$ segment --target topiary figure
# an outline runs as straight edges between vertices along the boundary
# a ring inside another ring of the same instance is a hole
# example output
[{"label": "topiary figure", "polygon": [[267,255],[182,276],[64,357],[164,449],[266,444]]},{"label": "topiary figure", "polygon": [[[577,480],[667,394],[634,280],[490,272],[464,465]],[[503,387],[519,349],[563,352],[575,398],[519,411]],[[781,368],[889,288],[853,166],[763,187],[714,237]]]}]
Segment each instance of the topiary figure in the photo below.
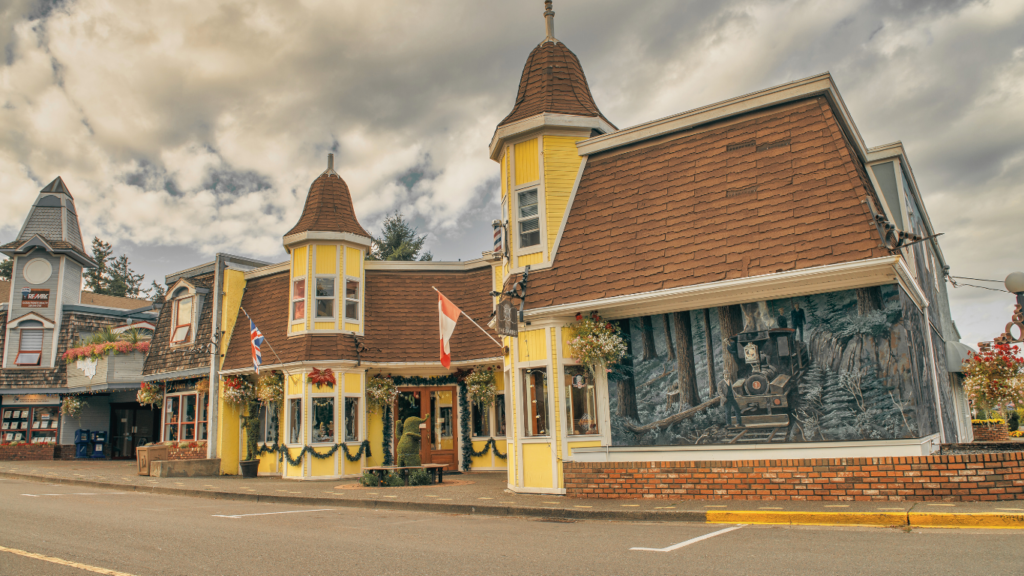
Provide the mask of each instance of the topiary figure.
[{"label": "topiary figure", "polygon": [[403,425],[403,432],[398,445],[398,460],[397,465],[401,467],[410,466],[421,466],[420,445],[421,436],[419,432],[421,424],[427,420],[413,416],[406,419]]}]

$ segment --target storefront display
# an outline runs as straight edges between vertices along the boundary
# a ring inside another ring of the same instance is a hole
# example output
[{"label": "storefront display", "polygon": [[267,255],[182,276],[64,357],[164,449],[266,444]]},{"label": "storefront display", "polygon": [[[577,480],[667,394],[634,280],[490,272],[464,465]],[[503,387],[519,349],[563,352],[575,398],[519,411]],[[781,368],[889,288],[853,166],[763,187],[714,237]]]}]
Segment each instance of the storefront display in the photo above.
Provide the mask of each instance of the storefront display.
[{"label": "storefront display", "polygon": [[4,442],[56,443],[58,438],[59,424],[59,406],[18,406],[4,408],[2,413],[3,417],[0,423],[0,430]]}]

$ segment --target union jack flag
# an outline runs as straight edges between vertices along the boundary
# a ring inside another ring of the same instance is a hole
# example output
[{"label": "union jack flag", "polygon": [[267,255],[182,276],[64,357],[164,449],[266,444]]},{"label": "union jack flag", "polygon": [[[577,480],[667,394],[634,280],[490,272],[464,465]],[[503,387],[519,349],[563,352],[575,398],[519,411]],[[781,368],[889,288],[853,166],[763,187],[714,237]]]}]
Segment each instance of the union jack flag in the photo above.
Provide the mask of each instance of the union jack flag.
[{"label": "union jack flag", "polygon": [[260,348],[265,339],[264,337],[250,317],[252,355],[253,365],[258,376],[261,363],[262,363],[261,348]]}]

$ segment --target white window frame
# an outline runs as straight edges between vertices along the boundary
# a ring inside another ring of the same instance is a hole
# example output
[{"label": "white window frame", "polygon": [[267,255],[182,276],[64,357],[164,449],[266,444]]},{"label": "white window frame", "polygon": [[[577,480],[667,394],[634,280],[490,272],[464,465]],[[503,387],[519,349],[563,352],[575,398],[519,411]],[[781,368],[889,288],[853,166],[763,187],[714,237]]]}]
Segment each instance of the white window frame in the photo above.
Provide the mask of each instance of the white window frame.
[{"label": "white window frame", "polygon": [[[306,408],[305,403],[305,398],[301,395],[289,395],[284,398],[284,408],[285,432],[282,444],[288,447],[302,447],[304,442],[301,437],[298,442],[290,442],[290,434],[292,426],[291,404],[292,400],[300,400],[300,418],[304,418]],[[300,422],[299,431],[304,430],[303,423]]]},{"label": "white window frame", "polygon": [[[363,409],[362,405],[364,401],[362,395],[356,394],[346,394],[342,396],[342,404],[339,408],[342,418],[339,430],[343,428],[345,433],[343,433],[341,442],[355,442],[360,443],[364,440],[363,425],[361,416]],[[356,440],[347,440],[348,420],[348,415],[345,409],[345,404],[349,398],[357,401],[357,405]]]},{"label": "white window frame", "polygon": [[[43,326],[35,327],[18,327],[18,350],[15,357],[15,365],[19,367],[42,367],[43,348],[45,344],[45,330]],[[38,332],[39,336],[39,350],[23,350],[22,346],[25,334]],[[34,363],[23,363],[19,361],[23,354],[37,354],[38,356]]]},{"label": "white window frame", "polygon": [[521,413],[520,421],[522,425],[523,440],[540,440],[551,441],[554,436],[554,419],[560,417],[553,407],[551,368],[545,364],[534,367],[522,367],[518,369],[519,383],[522,396],[520,400],[524,402],[528,396],[526,387],[527,383],[525,376],[526,372],[541,371],[545,374],[545,400],[547,412],[547,429],[545,434],[538,434],[534,435],[529,432],[532,428],[531,423],[527,420],[528,416],[525,403],[523,403],[517,412]]},{"label": "white window frame", "polygon": [[[361,323],[361,318],[351,318],[348,314],[348,306],[349,302],[356,302],[357,313],[361,317],[363,313],[362,303],[363,287],[361,278],[344,275],[344,292],[342,298],[344,309],[342,315],[344,322]],[[357,295],[357,299],[353,300],[348,297],[347,283],[352,280],[358,284]]]},{"label": "white window frame", "polygon": [[[534,184],[515,191],[515,216],[516,236],[517,240],[516,245],[517,251],[520,256],[532,254],[543,250],[544,242],[542,224],[541,195],[539,185]],[[520,194],[521,194],[535,191],[537,200],[537,213],[535,216],[523,217],[520,211]],[[526,247],[522,246],[523,236],[521,225],[523,221],[537,219],[537,228],[538,240],[537,244],[531,245]]]},{"label": "white window frame", "polygon": [[[289,325],[300,324],[305,325],[306,319],[309,315],[308,298],[310,291],[306,275],[292,278],[289,287]],[[303,315],[299,318],[295,318],[295,304],[300,301],[304,304]],[[295,296],[295,288],[296,282],[303,282],[303,291],[301,299]]]},{"label": "white window frame", "polygon": [[566,412],[562,415],[565,419],[564,435],[567,441],[578,441],[600,439],[604,438],[604,430],[611,424],[605,422],[601,415],[602,401],[602,388],[597,374],[592,374],[595,390],[595,414],[590,415],[592,419],[596,419],[598,426],[598,432],[589,434],[571,434],[572,423],[569,417],[567,393],[570,385],[566,368],[571,367],[583,367],[582,365],[570,358],[564,358],[559,370],[560,391],[560,402],[565,404]]},{"label": "white window frame", "polygon": [[[313,316],[316,321],[335,321],[337,317],[338,291],[338,279],[337,275],[329,274],[315,275],[311,292],[313,297]],[[334,285],[334,295],[329,297],[321,297],[317,295],[317,282],[321,279],[329,279],[333,281]],[[332,316],[320,316],[318,304],[320,300],[326,300],[329,299],[332,301]]]},{"label": "white window frame", "polygon": [[[326,393],[310,393],[308,397],[310,404],[308,408],[309,417],[305,427],[309,440],[309,446],[318,447],[332,446],[338,442],[339,428],[339,418],[338,395],[332,389],[332,392]],[[314,442],[313,428],[314,418],[314,402],[318,399],[333,399],[333,418],[334,424],[333,441],[327,442]]]},{"label": "white window frame", "polygon": [[[496,425],[498,421],[495,408],[496,400],[487,408],[490,435],[486,436],[481,436],[471,435],[472,441],[485,441],[491,438],[498,440],[507,438],[508,429],[506,424],[506,434],[499,436],[495,435]],[[497,391],[495,395],[504,397],[506,414],[508,411],[508,400],[505,391]],[[473,403],[470,402],[470,426],[472,430],[472,411],[475,410]]]},{"label": "white window frame", "polygon": [[[281,421],[278,417],[278,430],[275,431],[272,425],[272,410],[278,406],[275,401],[270,403],[261,403],[259,410],[265,415],[260,431],[264,439],[257,443],[266,446],[271,446],[275,444],[281,445],[279,431]],[[270,431],[274,431],[274,437],[273,441],[268,440],[271,435]]]}]

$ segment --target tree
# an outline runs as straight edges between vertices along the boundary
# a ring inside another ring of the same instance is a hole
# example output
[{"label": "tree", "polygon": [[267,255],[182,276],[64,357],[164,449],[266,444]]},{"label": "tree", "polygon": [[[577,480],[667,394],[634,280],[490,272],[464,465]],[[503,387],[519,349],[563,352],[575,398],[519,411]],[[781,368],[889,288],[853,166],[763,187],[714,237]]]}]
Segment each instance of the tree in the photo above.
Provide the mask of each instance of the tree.
[{"label": "tree", "polygon": [[648,361],[657,357],[657,354],[654,337],[652,316],[643,316],[641,320],[643,351],[642,361]]},{"label": "tree", "polygon": [[[678,387],[681,409],[684,402],[691,408],[699,405],[700,401],[697,383],[693,345],[693,340],[691,320],[689,311],[673,313],[673,320],[675,325],[676,335],[678,367]],[[714,396],[713,391],[710,396]]]},{"label": "tree", "polygon": [[368,259],[388,261],[431,261],[433,257],[429,251],[420,254],[426,239],[426,235],[418,235],[418,230],[402,216],[400,212],[386,215],[382,228],[382,233],[380,237],[372,237],[372,248],[368,255]]},{"label": "tree", "polygon": [[743,331],[743,320],[740,306],[737,305],[717,307],[717,312],[722,340],[723,356],[723,367],[725,372],[724,376],[727,381],[727,385],[731,385],[737,380],[740,366],[734,355],[727,349],[729,339]]},{"label": "tree", "polygon": [[[617,388],[618,396],[617,416],[628,418],[639,421],[639,417],[637,405],[635,382],[632,375],[632,370],[620,375]],[[619,321],[620,333],[627,345],[626,357],[632,360],[632,339],[629,319],[624,319]]]},{"label": "tree", "polygon": [[9,258],[5,258],[0,264],[0,280],[6,280],[10,281],[12,279],[13,271],[13,259]]},{"label": "tree", "polygon": [[84,274],[85,278],[85,288],[97,294],[108,294],[105,290],[108,276],[108,262],[112,253],[112,246],[108,243],[104,242],[95,236],[92,242],[92,255],[93,259],[97,264],[95,268],[87,269]]},{"label": "tree", "polygon": [[147,297],[151,297],[152,300],[157,301],[163,300],[165,296],[166,291],[164,287],[160,284],[155,281],[152,281],[151,286],[146,292]]},{"label": "tree", "polygon": [[133,298],[137,298],[141,295],[148,295],[148,291],[143,291],[141,287],[145,276],[142,274],[138,274],[130,267],[130,263],[126,255],[122,255],[113,260],[113,265],[109,266],[109,273],[104,293],[109,295]]}]

